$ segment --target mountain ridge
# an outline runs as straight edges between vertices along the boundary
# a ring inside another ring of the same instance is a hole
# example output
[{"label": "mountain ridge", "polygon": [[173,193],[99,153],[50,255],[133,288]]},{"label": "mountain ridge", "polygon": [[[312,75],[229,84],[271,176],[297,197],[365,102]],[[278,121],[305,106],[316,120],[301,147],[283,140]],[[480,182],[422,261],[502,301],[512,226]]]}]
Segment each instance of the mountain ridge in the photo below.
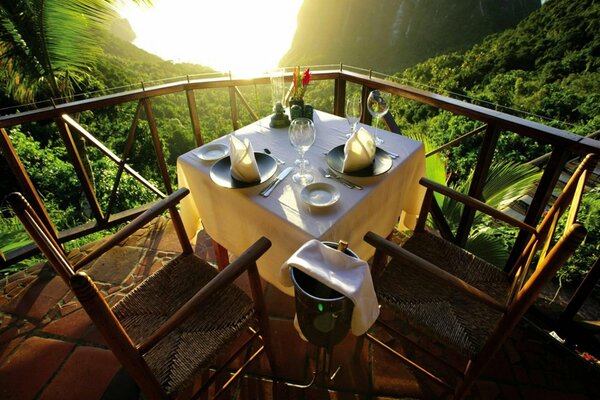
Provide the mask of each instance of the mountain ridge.
[{"label": "mountain ridge", "polygon": [[441,2],[434,0],[380,0],[376,2],[365,2],[361,0],[331,0],[324,2],[317,0],[305,0],[298,14],[298,27],[289,50],[280,61],[281,66],[343,63],[387,73],[395,73],[434,56],[452,51],[466,50],[489,35],[512,27],[540,6],[540,0],[470,0]]}]

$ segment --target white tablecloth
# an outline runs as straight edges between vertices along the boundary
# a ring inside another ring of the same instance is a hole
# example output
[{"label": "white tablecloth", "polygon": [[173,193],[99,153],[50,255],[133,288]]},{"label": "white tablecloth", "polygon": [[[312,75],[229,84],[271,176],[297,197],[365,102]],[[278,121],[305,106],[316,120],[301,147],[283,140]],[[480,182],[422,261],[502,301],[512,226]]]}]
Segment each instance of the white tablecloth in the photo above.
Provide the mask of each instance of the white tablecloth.
[{"label": "white tablecloth", "polygon": [[[346,141],[344,134],[350,132],[346,119],[326,113],[315,111],[314,120],[317,131],[317,139],[305,156],[310,162],[315,181],[325,181],[337,187],[342,196],[335,205],[320,210],[305,204],[300,197],[302,187],[292,182],[292,172],[266,199],[258,194],[269,182],[245,189],[231,189],[220,187],[211,180],[209,173],[213,163],[203,162],[191,151],[178,157],[177,170],[179,187],[188,187],[191,192],[181,203],[181,213],[188,235],[193,237],[201,225],[212,238],[234,254],[239,254],[264,235],[274,244],[258,262],[259,272],[266,281],[292,296],[294,289],[281,286],[277,278],[280,266],[303,244],[311,239],[338,241],[343,238],[362,259],[369,259],[375,250],[362,239],[369,230],[385,237],[390,233],[402,214],[406,227],[413,228],[425,192],[417,182],[425,173],[424,144],[403,136],[379,130],[379,134],[385,141],[381,147],[399,154],[388,173],[373,177],[346,177],[351,181],[364,187],[364,190],[351,189],[334,180],[324,178],[316,169],[317,165],[327,168],[324,153]],[[287,129],[270,129],[268,117],[234,132],[238,138],[249,138],[256,152],[263,152],[266,147],[287,163],[279,166],[276,175],[285,167],[292,166],[298,155],[289,143]],[[226,137],[214,141],[227,144]],[[359,125],[371,130],[375,128]]]}]

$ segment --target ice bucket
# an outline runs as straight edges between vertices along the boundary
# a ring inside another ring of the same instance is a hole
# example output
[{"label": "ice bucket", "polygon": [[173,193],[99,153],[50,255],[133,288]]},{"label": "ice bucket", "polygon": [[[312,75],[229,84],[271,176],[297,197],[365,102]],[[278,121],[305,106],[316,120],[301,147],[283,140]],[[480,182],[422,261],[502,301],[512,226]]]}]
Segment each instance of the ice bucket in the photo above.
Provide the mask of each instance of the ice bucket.
[{"label": "ice bucket", "polygon": [[[349,331],[354,304],[351,300],[296,268],[290,268],[290,275],[294,286],[296,311],[298,322],[302,332],[307,340],[315,345],[329,348],[343,340]],[[322,242],[326,245],[333,248],[337,248],[337,243],[331,242]],[[353,257],[358,258],[353,251],[346,249],[345,253]]]}]

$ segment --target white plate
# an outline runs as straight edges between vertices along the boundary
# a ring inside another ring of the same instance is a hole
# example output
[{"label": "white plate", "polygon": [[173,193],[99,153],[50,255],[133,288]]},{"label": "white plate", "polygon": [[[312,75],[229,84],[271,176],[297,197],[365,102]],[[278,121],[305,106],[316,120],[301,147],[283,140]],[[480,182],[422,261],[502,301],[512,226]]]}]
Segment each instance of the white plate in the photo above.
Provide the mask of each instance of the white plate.
[{"label": "white plate", "polygon": [[226,144],[216,143],[214,144],[208,144],[201,147],[195,152],[196,156],[205,161],[212,161],[220,159],[228,155],[229,153],[229,148]]},{"label": "white plate", "polygon": [[340,197],[340,193],[333,185],[323,182],[319,182],[317,183],[313,183],[306,186],[302,189],[300,194],[303,201],[310,205],[317,207],[326,207],[332,205],[338,201]]}]

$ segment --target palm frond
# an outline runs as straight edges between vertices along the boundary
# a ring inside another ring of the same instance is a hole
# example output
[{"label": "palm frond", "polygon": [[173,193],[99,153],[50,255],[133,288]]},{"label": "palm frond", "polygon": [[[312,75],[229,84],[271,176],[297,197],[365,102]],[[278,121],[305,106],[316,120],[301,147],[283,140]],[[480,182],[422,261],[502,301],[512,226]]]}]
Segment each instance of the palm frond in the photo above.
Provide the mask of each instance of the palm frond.
[{"label": "palm frond", "polygon": [[470,236],[465,246],[465,249],[492,264],[499,267],[503,267],[508,258],[508,245],[503,239],[493,234],[490,229],[481,229]]},{"label": "palm frond", "polygon": [[[0,3],[0,66],[4,67],[10,80],[8,87],[11,95],[19,102],[26,102],[34,100],[34,96],[46,91],[52,96],[70,96],[73,91],[73,84],[83,80],[90,71],[91,67],[102,50],[98,41],[100,32],[105,30],[108,22],[116,16],[115,7],[120,0],[15,0]],[[137,3],[152,4],[151,0],[133,0]]]},{"label": "palm frond", "polygon": [[488,174],[482,195],[484,201],[491,206],[499,209],[503,209],[519,198],[528,193],[540,179],[542,173],[539,168],[529,164],[521,164],[512,162],[493,163]]}]

